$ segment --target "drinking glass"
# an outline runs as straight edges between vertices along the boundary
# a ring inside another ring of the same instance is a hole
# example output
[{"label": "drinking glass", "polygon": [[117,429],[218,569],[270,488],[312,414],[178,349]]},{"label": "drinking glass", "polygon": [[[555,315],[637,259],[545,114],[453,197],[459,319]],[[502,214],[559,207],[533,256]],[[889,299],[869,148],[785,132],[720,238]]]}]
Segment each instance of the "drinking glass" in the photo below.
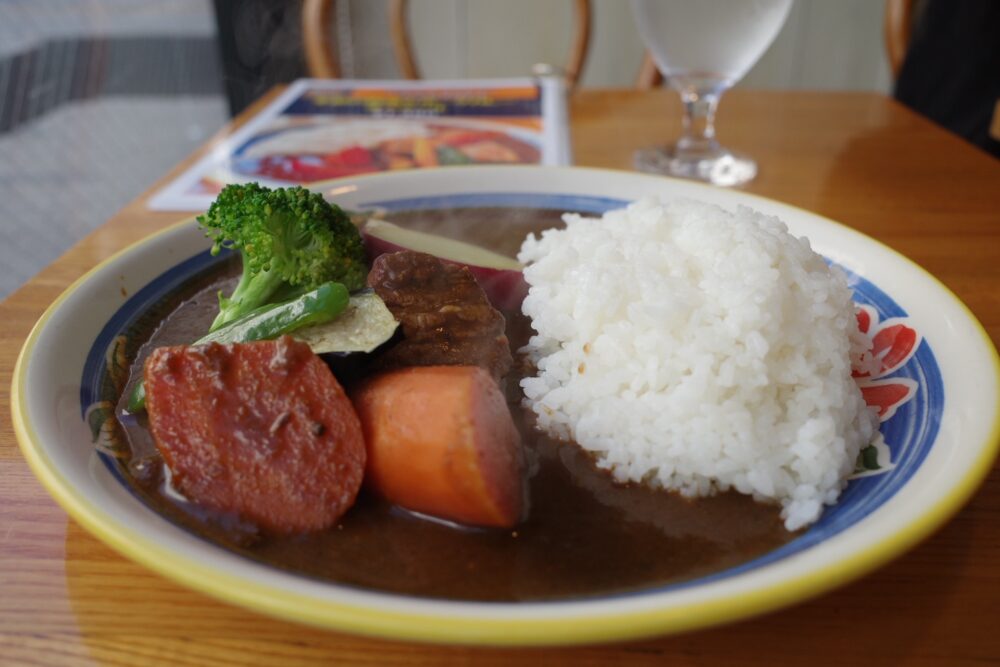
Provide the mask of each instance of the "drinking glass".
[{"label": "drinking glass", "polygon": [[635,165],[638,170],[700,180],[723,186],[737,185],[753,179],[757,172],[756,163],[750,158],[722,147],[715,138],[714,117],[720,97],[725,90],[735,84],[760,57],[778,34],[787,17],[793,0],[631,0],[633,14],[641,37],[661,72],[680,95],[684,106],[683,133],[674,146],[643,148],[635,153]]}]

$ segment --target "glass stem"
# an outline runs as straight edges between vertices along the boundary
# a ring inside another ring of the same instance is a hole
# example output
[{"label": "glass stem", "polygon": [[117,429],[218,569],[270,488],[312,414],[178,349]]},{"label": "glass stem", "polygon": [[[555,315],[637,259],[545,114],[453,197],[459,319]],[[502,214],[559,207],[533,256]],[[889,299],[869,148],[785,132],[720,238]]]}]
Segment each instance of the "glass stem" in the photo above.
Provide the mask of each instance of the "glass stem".
[{"label": "glass stem", "polygon": [[681,153],[695,153],[709,155],[718,151],[719,145],[715,138],[714,119],[719,100],[719,93],[712,91],[701,91],[693,89],[680,90],[680,94],[684,106],[683,133],[677,143],[676,150]]}]

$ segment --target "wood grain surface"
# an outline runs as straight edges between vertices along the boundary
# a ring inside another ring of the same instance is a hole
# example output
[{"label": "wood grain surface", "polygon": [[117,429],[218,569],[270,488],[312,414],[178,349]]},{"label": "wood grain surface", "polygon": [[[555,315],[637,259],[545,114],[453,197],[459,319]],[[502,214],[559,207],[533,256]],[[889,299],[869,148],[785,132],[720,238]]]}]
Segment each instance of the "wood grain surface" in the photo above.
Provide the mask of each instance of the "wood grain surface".
[{"label": "wood grain surface", "polygon": [[[142,196],[0,304],[0,397],[4,404],[0,426],[0,665],[216,665],[395,664],[418,665],[606,665],[973,665],[1000,664],[1000,476],[996,468],[970,503],[943,529],[903,557],[857,582],[799,606],[741,623],[685,635],[621,644],[562,649],[507,650],[439,647],[371,640],[298,626],[225,605],[171,583],[121,557],[77,526],[54,504],[23,462],[12,432],[8,408],[11,373],[20,346],[40,313],[68,284],[108,255],[183,215],[147,212]],[[1000,338],[1000,163],[886,98],[872,94],[733,91],[724,97],[718,121],[721,141],[758,159],[760,176],[745,189],[827,215],[879,239],[923,265],[963,299],[983,323],[995,344]],[[668,140],[679,131],[680,104],[670,91],[582,91],[572,99],[573,148],[577,164],[628,169],[634,148]]]}]

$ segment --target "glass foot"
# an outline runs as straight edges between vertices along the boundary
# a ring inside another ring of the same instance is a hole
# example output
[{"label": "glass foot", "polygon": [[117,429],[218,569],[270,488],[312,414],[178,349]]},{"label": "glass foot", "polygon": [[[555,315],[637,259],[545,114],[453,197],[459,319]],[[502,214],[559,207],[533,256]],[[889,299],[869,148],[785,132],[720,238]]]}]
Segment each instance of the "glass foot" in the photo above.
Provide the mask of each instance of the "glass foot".
[{"label": "glass foot", "polygon": [[757,172],[756,163],[749,157],[721,148],[709,155],[678,155],[673,148],[645,148],[637,151],[634,156],[634,166],[641,171],[701,181],[721,186],[733,186],[745,183],[753,179]]}]

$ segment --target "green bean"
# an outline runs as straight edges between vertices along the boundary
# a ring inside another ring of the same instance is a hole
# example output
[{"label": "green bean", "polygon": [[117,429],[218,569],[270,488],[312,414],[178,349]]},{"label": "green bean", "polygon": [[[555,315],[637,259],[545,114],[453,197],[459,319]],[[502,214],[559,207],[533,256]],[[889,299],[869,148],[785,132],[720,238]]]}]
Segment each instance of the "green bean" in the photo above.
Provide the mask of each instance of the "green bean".
[{"label": "green bean", "polygon": [[[330,282],[287,302],[261,307],[195,341],[193,346],[213,342],[224,344],[272,339],[294,331],[302,327],[332,320],[345,310],[349,302],[349,293],[343,284]],[[129,412],[134,413],[144,409],[146,397],[144,383],[140,380],[130,393],[127,408]]]},{"label": "green bean", "polygon": [[261,307],[203,337],[194,343],[196,345],[210,342],[229,343],[272,339],[305,326],[332,320],[347,308],[349,301],[349,293],[341,283],[324,283],[323,285],[292,300],[280,304]]}]

